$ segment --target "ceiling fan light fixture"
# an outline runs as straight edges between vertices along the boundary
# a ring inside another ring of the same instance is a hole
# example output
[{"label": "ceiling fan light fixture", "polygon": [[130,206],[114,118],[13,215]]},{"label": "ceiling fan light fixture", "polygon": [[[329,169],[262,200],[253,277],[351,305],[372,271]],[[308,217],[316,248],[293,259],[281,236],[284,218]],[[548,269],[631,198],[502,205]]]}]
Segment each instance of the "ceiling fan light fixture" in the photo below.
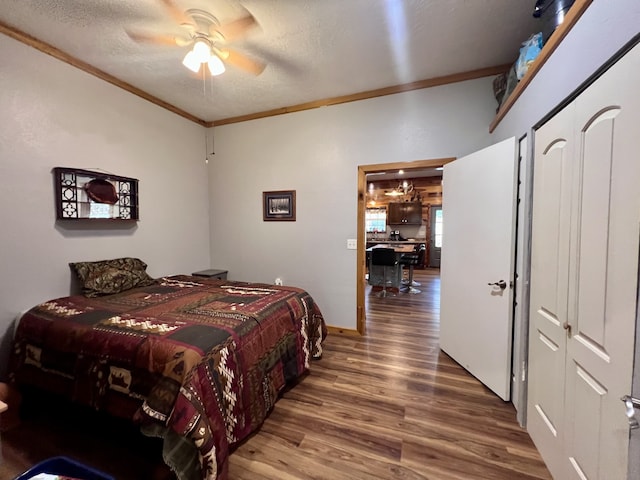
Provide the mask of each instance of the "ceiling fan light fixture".
[{"label": "ceiling fan light fixture", "polygon": [[194,52],[190,50],[185,56],[182,63],[187,68],[195,73],[199,71],[201,63],[197,56]]},{"label": "ceiling fan light fixture", "polygon": [[211,45],[204,40],[198,39],[195,43],[192,51],[200,63],[204,63],[208,62],[211,56]]},{"label": "ceiling fan light fixture", "polygon": [[225,72],[225,67],[221,59],[217,55],[213,54],[209,57],[208,63],[209,71],[212,76],[216,76],[221,74]]},{"label": "ceiling fan light fixture", "polygon": [[385,191],[385,195],[391,196],[395,196],[406,195],[413,191],[414,189],[413,183],[408,182],[406,181],[400,182],[398,186],[390,191]]}]

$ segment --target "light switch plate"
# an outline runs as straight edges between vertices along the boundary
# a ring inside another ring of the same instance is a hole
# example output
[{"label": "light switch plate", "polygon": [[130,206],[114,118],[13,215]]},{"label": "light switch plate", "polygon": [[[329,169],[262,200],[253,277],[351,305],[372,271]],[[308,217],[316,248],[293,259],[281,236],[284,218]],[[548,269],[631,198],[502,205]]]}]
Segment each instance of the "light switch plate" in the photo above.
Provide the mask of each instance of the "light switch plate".
[{"label": "light switch plate", "polygon": [[357,239],[347,239],[347,249],[353,249],[353,250],[357,249]]}]

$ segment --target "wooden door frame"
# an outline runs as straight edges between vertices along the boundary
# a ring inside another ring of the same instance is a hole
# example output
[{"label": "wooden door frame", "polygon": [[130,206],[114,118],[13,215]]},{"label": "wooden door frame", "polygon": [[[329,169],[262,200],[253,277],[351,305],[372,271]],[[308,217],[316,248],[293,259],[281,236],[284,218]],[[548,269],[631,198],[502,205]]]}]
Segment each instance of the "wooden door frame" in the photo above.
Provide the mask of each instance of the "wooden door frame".
[{"label": "wooden door frame", "polygon": [[366,331],[365,302],[365,294],[366,286],[364,277],[366,257],[365,250],[366,242],[365,221],[366,199],[366,174],[385,172],[389,170],[402,170],[409,172],[421,169],[441,167],[448,163],[454,161],[457,157],[449,157],[426,160],[419,160],[408,162],[387,163],[383,164],[363,165],[358,165],[357,190],[358,194],[357,201],[357,305],[357,330],[360,335],[365,335]]}]

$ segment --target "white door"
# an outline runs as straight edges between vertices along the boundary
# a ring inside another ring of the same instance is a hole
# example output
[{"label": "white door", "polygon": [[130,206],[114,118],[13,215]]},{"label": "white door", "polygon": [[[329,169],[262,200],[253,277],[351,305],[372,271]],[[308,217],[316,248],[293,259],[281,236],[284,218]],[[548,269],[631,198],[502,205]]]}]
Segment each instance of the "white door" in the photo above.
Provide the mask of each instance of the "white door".
[{"label": "white door", "polygon": [[629,427],[620,398],[631,391],[638,282],[638,252],[640,245],[640,165],[637,154],[639,148],[640,98],[635,91],[640,83],[640,47],[636,47],[536,134],[536,152],[533,221],[529,404],[528,429],[552,474],[557,480],[623,480],[627,478]]},{"label": "white door", "polygon": [[[441,288],[440,347],[445,352],[504,400],[510,399],[512,330],[512,291],[514,239],[516,140],[511,138],[445,165],[443,175],[443,241],[441,255]],[[488,284],[503,281],[506,288]]]},{"label": "white door", "polygon": [[[567,321],[570,230],[570,224],[573,133],[573,109],[565,109],[536,132],[535,141],[534,184],[533,193],[530,299],[527,428],[550,471],[560,472],[564,461],[561,452],[564,441],[564,393],[566,346],[564,325]],[[554,477],[565,480],[562,476]]]}]

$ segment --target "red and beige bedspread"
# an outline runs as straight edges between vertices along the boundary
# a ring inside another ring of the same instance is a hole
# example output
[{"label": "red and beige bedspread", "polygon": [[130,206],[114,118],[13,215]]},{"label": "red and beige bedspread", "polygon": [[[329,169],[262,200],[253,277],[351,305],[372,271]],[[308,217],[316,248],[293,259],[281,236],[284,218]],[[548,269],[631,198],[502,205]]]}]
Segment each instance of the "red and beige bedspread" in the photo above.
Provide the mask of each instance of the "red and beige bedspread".
[{"label": "red and beige bedspread", "polygon": [[[187,439],[186,444],[196,447],[201,479],[226,479],[229,449],[261,425],[284,386],[308,370],[310,360],[321,356],[326,329],[321,313],[310,295],[300,288],[225,281],[180,275],[159,279],[155,284],[97,298],[74,296],[49,301],[35,307],[23,316],[16,331],[10,367],[12,381],[28,384],[68,396],[73,400],[148,425],[159,426],[173,438]],[[168,461],[182,477],[191,477],[195,473],[180,471],[188,468],[169,457]]]}]

